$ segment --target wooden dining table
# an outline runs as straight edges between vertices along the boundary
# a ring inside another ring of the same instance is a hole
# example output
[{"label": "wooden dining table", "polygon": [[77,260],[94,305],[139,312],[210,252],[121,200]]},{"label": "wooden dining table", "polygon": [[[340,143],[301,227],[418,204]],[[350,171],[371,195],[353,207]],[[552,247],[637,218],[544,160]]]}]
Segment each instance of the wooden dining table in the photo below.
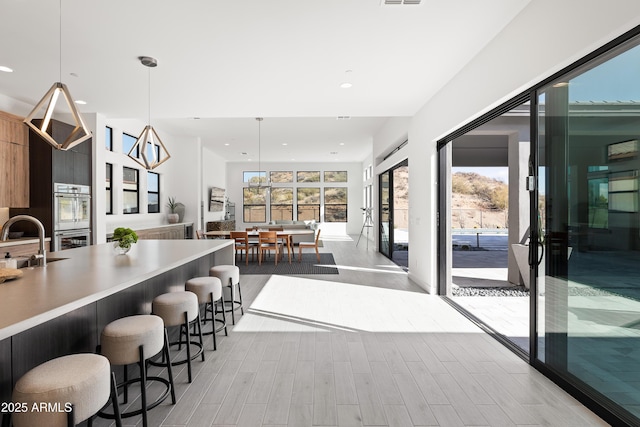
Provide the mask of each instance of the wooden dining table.
[{"label": "wooden dining table", "polygon": [[[310,235],[314,235],[316,231],[309,229],[293,229],[289,230],[277,230],[276,233],[278,238],[286,239],[289,264],[292,262],[292,256],[293,244],[292,240],[293,236]],[[206,238],[229,238],[231,231],[208,231],[204,233]],[[256,238],[258,237],[260,231],[274,231],[272,230],[265,230],[257,229],[259,230],[247,231],[248,236]]]}]

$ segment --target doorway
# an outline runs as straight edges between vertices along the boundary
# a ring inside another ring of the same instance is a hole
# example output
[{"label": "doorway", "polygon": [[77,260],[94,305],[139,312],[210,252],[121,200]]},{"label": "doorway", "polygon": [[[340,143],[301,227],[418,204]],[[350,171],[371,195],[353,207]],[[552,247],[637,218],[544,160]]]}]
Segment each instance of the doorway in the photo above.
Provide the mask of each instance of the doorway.
[{"label": "doorway", "polygon": [[440,215],[446,219],[439,250],[446,267],[440,270],[442,284],[441,291],[454,303],[501,337],[520,352],[528,353],[530,349],[530,309],[528,247],[530,215],[530,195],[525,186],[526,177],[530,174],[530,102],[527,100],[516,104],[491,120],[452,139],[440,149],[441,186],[440,191]]},{"label": "doorway", "polygon": [[379,199],[380,222],[379,237],[379,251],[398,265],[408,270],[409,239],[408,204],[409,190],[408,177],[409,171],[407,159],[379,175],[379,186],[380,190]]}]

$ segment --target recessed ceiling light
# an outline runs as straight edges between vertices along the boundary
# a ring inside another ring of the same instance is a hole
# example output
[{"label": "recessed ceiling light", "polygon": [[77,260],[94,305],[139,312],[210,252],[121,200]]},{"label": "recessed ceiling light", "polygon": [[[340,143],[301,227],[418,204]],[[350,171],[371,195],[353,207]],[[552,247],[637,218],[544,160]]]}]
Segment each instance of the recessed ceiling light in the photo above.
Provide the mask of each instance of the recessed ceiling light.
[{"label": "recessed ceiling light", "polygon": [[339,154],[338,153],[337,151],[333,151],[331,152],[330,153],[330,154],[335,155]]},{"label": "recessed ceiling light", "polygon": [[285,143],[282,143],[283,146],[287,146],[289,144]]},{"label": "recessed ceiling light", "polygon": [[348,82],[344,82],[340,84],[340,87],[344,89],[350,88],[352,87],[352,83]]},{"label": "recessed ceiling light", "polygon": [[295,158],[291,158],[291,161],[295,161]]},{"label": "recessed ceiling light", "polygon": [[87,102],[83,100],[79,100],[80,99],[73,101],[77,104],[82,105],[86,105],[87,103]]},{"label": "recessed ceiling light", "polygon": [[200,120],[200,117],[193,117],[194,120]]},{"label": "recessed ceiling light", "polygon": [[241,152],[241,155],[247,155],[247,152]]},{"label": "recessed ceiling light", "polygon": [[226,146],[227,146],[231,145],[228,143],[223,144]]},{"label": "recessed ceiling light", "polygon": [[344,146],[345,144],[346,143],[342,142],[338,144],[341,146]]},{"label": "recessed ceiling light", "polygon": [[0,71],[9,73],[13,72],[13,69],[10,68],[6,66],[0,66]]},{"label": "recessed ceiling light", "polygon": [[336,119],[339,120],[350,120],[350,116],[337,116]]}]

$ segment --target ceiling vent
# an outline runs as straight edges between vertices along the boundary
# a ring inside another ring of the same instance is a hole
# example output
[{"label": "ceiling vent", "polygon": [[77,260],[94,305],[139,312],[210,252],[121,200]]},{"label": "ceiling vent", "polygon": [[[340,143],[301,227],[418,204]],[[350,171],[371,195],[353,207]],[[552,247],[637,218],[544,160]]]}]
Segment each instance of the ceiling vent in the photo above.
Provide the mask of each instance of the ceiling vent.
[{"label": "ceiling vent", "polygon": [[336,119],[339,120],[350,120],[351,117],[349,116],[337,116]]},{"label": "ceiling vent", "polygon": [[385,5],[417,5],[421,4],[421,0],[382,0],[382,4]]}]

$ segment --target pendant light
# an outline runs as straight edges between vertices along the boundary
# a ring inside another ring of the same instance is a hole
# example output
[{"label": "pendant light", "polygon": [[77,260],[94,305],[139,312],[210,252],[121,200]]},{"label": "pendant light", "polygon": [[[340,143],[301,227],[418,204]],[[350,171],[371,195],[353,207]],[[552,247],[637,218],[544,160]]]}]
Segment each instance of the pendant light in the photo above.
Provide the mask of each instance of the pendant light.
[{"label": "pendant light", "polygon": [[261,167],[261,123],[263,120],[263,118],[259,117],[254,120],[258,121],[258,180],[257,184],[252,184],[249,180],[249,187],[258,188],[264,188],[271,189],[271,184],[270,180],[266,175],[266,170],[265,173],[265,182],[263,183],[261,177],[262,168]]},{"label": "pendant light", "polygon": [[[152,170],[169,159],[170,156],[165,146],[155,130],[151,125],[151,112],[150,114],[151,96],[150,69],[157,66],[157,59],[146,56],[142,56],[138,58],[143,66],[148,67],[148,123],[143,130],[137,139],[136,142],[127,155],[136,162],[148,170]],[[141,158],[135,157],[136,150],[140,153]]]},{"label": "pendant light", "polygon": [[[85,141],[92,137],[91,131],[89,130],[80,114],[72,97],[66,85],[61,82],[62,76],[62,0],[60,0],[59,5],[59,81],[54,83],[49,90],[28,115],[23,122],[48,143],[58,150],[68,150]],[[58,100],[61,94],[65,100],[68,108],[73,120],[75,127],[68,137],[63,141],[56,141],[51,133],[48,132],[48,127]],[[47,105],[43,119],[35,119],[44,105]]]}]

